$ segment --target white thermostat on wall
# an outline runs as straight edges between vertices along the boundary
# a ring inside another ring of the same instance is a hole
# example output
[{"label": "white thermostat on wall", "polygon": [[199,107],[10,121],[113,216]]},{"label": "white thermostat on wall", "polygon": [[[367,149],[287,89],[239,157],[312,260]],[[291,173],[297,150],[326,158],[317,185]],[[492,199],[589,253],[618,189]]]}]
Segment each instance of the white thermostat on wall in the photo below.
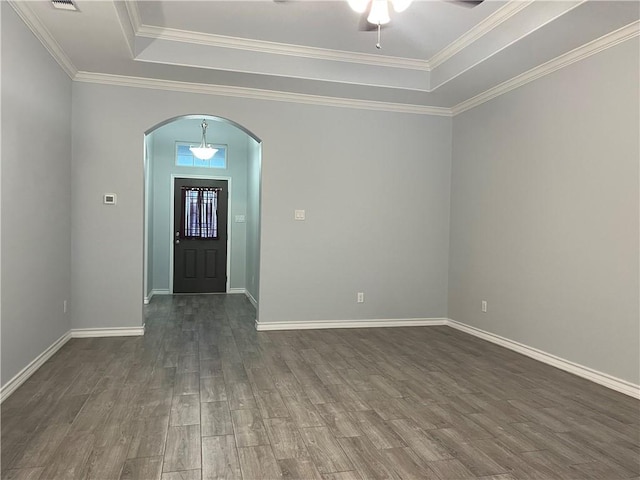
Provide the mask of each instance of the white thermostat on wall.
[{"label": "white thermostat on wall", "polygon": [[117,200],[117,198],[116,194],[110,193],[106,194],[104,194],[103,201],[104,205],[115,205]]}]

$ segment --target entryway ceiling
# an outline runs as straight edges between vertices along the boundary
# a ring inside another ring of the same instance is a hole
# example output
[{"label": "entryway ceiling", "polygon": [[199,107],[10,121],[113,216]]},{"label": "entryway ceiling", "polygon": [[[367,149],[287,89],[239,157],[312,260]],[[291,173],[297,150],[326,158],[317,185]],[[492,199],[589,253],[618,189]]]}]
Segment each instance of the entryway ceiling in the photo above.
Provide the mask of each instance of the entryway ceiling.
[{"label": "entryway ceiling", "polygon": [[386,102],[450,112],[455,109],[514,86],[544,70],[558,68],[587,54],[638,35],[640,5],[637,1],[521,0],[515,1],[487,0],[473,9],[445,0],[415,1],[404,13],[392,13],[391,26],[382,30],[382,49],[376,50],[376,31],[360,31],[360,15],[352,11],[346,1],[267,0],[261,1],[111,1],[77,0],[78,12],[57,10],[47,1],[10,1],[12,5],[75,80],[118,83],[155,86],[160,89],[178,85],[196,91],[214,86],[260,97],[256,92],[284,92],[292,98],[329,97],[341,101]]}]

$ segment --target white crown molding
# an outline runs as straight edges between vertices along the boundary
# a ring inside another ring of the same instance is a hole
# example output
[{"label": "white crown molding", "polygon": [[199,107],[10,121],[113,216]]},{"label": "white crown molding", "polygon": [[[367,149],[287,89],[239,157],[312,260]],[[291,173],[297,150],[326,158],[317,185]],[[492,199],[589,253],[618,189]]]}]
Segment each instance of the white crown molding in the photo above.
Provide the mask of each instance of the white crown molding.
[{"label": "white crown molding", "polygon": [[130,23],[135,33],[139,30],[142,24],[140,15],[139,10],[137,5],[137,1],[128,0],[124,0],[124,4],[129,17]]},{"label": "white crown molding", "polygon": [[73,79],[77,72],[77,69],[48,30],[28,6],[29,2],[22,1],[8,0],[9,4],[56,61],[69,77]]},{"label": "white crown molding", "polygon": [[262,53],[293,56],[313,59],[346,62],[386,67],[429,71],[429,64],[426,60],[378,55],[320,48],[234,37],[153,26],[142,24],[136,31],[136,35],[141,37],[209,46],[244,50]]},{"label": "white crown molding", "polygon": [[536,0],[510,0],[510,1],[455,40],[447,46],[432,56],[427,62],[429,66],[432,70],[448,60],[469,46],[477,40],[511,18],[518,13],[532,4]]},{"label": "white crown molding", "polygon": [[131,9],[136,9],[137,7],[133,3],[128,0],[118,2],[114,2],[113,5],[116,12],[116,16],[131,58],[135,57],[135,26],[133,20]]},{"label": "white crown molding", "polygon": [[215,95],[274,101],[278,101],[326,106],[340,107],[390,112],[440,116],[451,116],[451,109],[443,107],[438,107],[352,99],[322,96],[231,86],[193,83],[97,73],[85,72],[78,72],[73,80],[81,82],[143,88],[184,92],[189,93]]},{"label": "white crown molding", "polygon": [[448,318],[448,325],[453,328],[506,348],[552,366],[568,372],[629,396],[640,399],[640,386],[567,360],[540,350],[492,333],[456,321]]},{"label": "white crown molding", "polygon": [[4,385],[0,389],[0,404],[3,402],[47,361],[50,358],[72,338],[71,332],[67,332],[46,349]]},{"label": "white crown molding", "polygon": [[506,81],[454,106],[452,112],[454,116],[466,111],[533,81],[609,48],[639,36],[640,32],[640,21],[636,21],[628,25],[603,36],[555,58]]},{"label": "white crown molding", "polygon": [[583,4],[589,0],[581,0],[578,2],[573,4],[571,7],[552,18],[548,19],[544,22],[536,24],[532,29],[521,35],[516,38],[512,38],[510,42],[497,49],[493,50],[488,54],[472,63],[456,73],[450,76],[436,85],[431,84],[429,92],[432,92],[470,71],[501,52],[516,44],[538,30]]},{"label": "white crown molding", "polygon": [[127,336],[140,336],[144,335],[145,325],[137,327],[123,327],[101,328],[93,328],[71,329],[70,334],[72,338],[83,338],[104,337]]},{"label": "white crown molding", "polygon": [[394,327],[425,326],[442,326],[447,325],[448,318],[411,318],[409,319],[368,319],[346,320],[323,320],[296,322],[260,322],[256,320],[255,324],[258,331],[294,330],[315,329],[367,328]]}]

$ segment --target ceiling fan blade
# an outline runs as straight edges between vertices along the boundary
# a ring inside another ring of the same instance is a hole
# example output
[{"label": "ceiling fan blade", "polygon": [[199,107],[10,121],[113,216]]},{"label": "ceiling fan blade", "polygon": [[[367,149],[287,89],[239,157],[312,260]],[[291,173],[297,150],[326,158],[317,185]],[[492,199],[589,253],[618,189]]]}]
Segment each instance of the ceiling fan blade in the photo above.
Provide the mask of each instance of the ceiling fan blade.
[{"label": "ceiling fan blade", "polygon": [[469,8],[473,8],[477,6],[485,0],[448,0],[448,2],[462,7]]}]

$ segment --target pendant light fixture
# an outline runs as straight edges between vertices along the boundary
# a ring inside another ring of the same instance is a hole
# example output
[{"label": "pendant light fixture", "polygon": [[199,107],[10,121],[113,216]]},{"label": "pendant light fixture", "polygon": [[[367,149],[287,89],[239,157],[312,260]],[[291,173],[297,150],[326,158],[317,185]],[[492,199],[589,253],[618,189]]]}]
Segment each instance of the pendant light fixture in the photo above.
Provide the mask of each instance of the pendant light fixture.
[{"label": "pendant light fixture", "polygon": [[218,150],[214,148],[210,145],[206,143],[206,130],[208,126],[204,118],[201,125],[202,131],[202,135],[201,144],[196,147],[191,145],[189,149],[193,155],[197,158],[201,160],[208,160],[213,157]]}]

